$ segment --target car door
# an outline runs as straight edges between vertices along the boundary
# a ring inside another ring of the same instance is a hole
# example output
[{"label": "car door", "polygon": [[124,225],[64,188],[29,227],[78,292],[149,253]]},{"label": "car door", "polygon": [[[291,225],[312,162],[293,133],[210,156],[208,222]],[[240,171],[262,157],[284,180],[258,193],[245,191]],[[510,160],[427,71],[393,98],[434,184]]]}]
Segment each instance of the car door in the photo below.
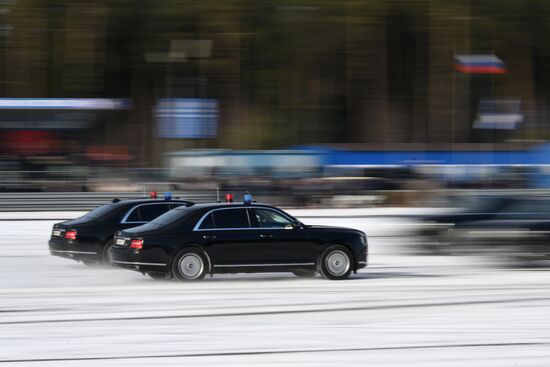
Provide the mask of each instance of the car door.
[{"label": "car door", "polygon": [[214,266],[218,267],[229,266],[236,266],[244,264],[248,264],[254,261],[254,256],[250,251],[251,245],[258,239],[255,232],[250,225],[249,215],[246,208],[223,208],[213,210],[203,217],[202,221],[198,223],[198,228],[195,230],[199,232],[203,247],[208,254]]},{"label": "car door", "polygon": [[251,225],[256,229],[257,235],[257,241],[253,247],[253,251],[260,262],[265,264],[288,265],[306,265],[315,263],[317,257],[319,252],[318,245],[310,240],[306,229],[296,223],[289,217],[277,210],[269,208],[250,208]]}]

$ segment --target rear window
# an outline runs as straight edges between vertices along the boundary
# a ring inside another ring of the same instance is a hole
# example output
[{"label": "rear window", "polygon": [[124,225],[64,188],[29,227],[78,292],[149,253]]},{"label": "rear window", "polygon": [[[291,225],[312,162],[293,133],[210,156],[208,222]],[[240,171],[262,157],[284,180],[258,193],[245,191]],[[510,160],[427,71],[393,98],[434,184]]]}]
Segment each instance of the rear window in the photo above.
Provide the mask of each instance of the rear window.
[{"label": "rear window", "polygon": [[106,215],[113,211],[115,209],[115,205],[113,204],[105,204],[89,212],[80,218],[84,219],[85,218],[92,219],[101,217]]},{"label": "rear window", "polygon": [[154,204],[152,205],[146,205],[142,206],[139,208],[140,212],[141,221],[145,221],[148,222],[156,218],[170,210],[169,204]]},{"label": "rear window", "polygon": [[173,223],[182,218],[190,214],[194,210],[186,207],[181,206],[171,210],[161,215],[150,222],[154,224],[164,225]]}]

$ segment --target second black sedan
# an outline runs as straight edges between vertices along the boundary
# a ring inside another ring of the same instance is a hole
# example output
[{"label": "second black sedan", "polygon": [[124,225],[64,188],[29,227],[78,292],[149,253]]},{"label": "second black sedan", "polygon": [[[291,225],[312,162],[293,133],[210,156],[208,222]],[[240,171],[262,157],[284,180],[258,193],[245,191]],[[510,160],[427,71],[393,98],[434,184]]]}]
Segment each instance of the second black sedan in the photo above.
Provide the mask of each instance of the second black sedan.
[{"label": "second black sedan", "polygon": [[305,225],[285,212],[275,207],[259,204],[198,204],[193,206],[176,208],[145,225],[117,232],[110,254],[113,264],[146,273],[155,278],[174,278],[180,280],[201,280],[206,274],[254,272],[292,272],[298,276],[310,277],[319,272],[327,279],[346,279],[350,274],[367,265],[367,238],[365,233],[354,229]]},{"label": "second black sedan", "polygon": [[550,260],[550,200],[546,197],[530,197],[523,199],[517,199],[507,207],[505,211],[496,214],[488,219],[460,223],[454,226],[447,236],[447,240],[454,254],[481,254],[504,260],[511,261],[517,265],[548,265]]},{"label": "second black sedan", "polygon": [[115,198],[112,203],[103,205],[91,211],[79,218],[55,224],[53,228],[49,244],[49,248],[52,255],[80,261],[86,264],[110,263],[109,250],[113,244],[113,237],[116,231],[142,225],[178,206],[184,206],[192,204],[192,202],[180,200],[138,199],[121,201]]}]

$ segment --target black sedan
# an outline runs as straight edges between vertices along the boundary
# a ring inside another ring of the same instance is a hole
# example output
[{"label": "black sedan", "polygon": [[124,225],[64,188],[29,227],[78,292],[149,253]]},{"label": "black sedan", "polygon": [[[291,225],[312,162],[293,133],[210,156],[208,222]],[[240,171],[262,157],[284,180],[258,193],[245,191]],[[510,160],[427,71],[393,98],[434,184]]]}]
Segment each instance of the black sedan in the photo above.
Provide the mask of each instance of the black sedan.
[{"label": "black sedan", "polygon": [[113,264],[146,273],[155,278],[174,278],[178,280],[201,280],[206,274],[254,272],[292,272],[298,276],[312,277],[318,272],[327,279],[345,279],[352,273],[367,265],[367,238],[365,233],[354,229],[305,225],[285,212],[275,207],[259,204],[198,204],[193,206],[176,208],[145,225],[117,232],[111,254]]},{"label": "black sedan", "polygon": [[114,199],[112,203],[101,206],[76,219],[54,224],[49,244],[49,248],[52,255],[81,261],[86,264],[110,263],[109,250],[113,244],[113,237],[116,231],[142,225],[176,207],[190,205],[192,202],[181,200],[162,200],[150,199],[128,200],[121,201]]},{"label": "black sedan", "polygon": [[541,196],[515,200],[506,210],[487,219],[466,222],[457,224],[447,236],[447,240],[454,254],[482,254],[514,261],[519,264],[540,264],[550,262],[550,199]]},{"label": "black sedan", "polygon": [[488,220],[512,210],[515,204],[524,200],[518,197],[498,195],[491,195],[489,196],[475,196],[454,198],[455,203],[463,207],[462,209],[448,213],[424,216],[419,218],[420,224],[416,232],[418,249],[419,253],[438,254],[452,253],[454,249],[450,246],[450,242],[449,236],[456,227],[466,225],[471,222],[483,221]]}]

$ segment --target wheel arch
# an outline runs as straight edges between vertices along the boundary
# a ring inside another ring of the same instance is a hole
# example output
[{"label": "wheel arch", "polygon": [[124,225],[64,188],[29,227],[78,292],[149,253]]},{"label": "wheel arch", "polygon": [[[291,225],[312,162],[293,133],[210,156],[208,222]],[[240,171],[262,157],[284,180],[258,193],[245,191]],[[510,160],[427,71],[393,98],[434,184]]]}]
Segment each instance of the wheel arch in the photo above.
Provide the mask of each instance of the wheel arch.
[{"label": "wheel arch", "polygon": [[[109,244],[112,243],[111,248],[114,243],[114,234],[111,236],[106,238],[99,242],[97,243],[100,247],[98,254],[100,263],[105,263],[106,261],[106,256],[109,256],[108,251],[107,249]],[[110,264],[110,258],[108,263]]]}]

